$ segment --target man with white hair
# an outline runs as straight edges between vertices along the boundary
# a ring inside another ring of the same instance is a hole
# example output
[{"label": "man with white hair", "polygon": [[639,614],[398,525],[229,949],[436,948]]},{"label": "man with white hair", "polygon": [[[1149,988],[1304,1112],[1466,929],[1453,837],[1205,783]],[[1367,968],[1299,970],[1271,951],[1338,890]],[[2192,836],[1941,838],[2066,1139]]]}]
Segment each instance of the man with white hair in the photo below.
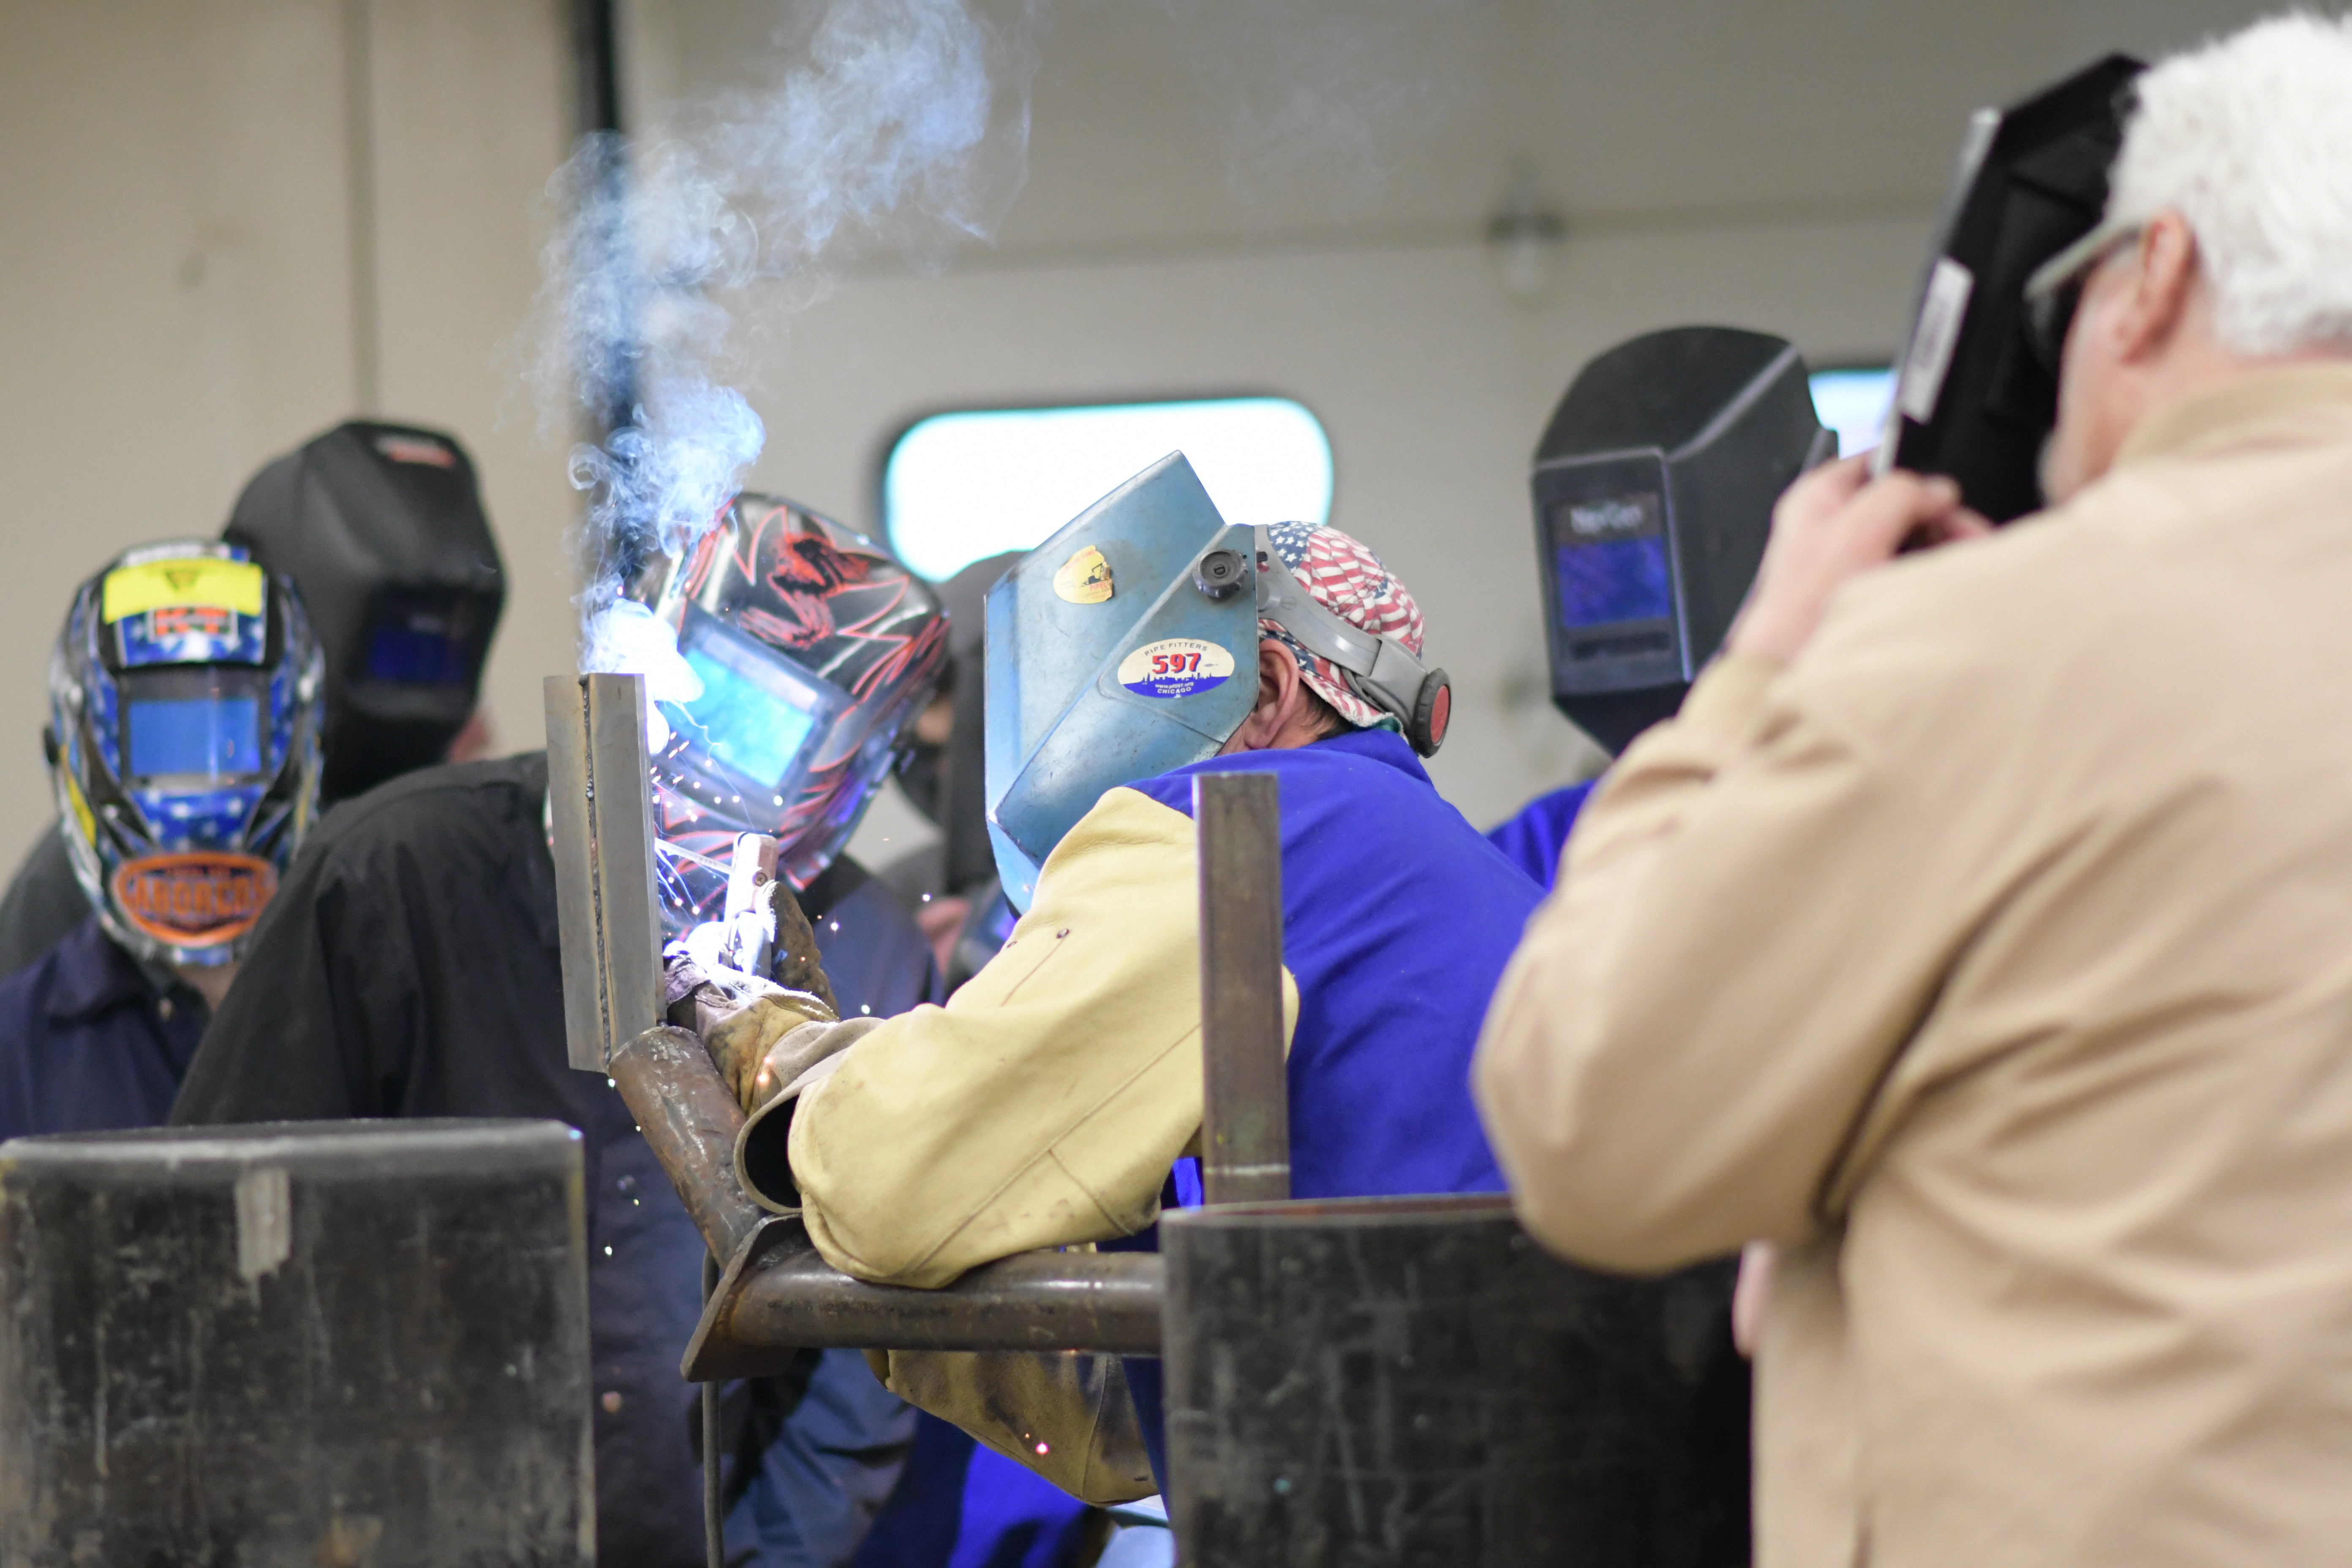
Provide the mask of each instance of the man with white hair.
[{"label": "man with white hair", "polygon": [[[2052,509],[1990,537],[1946,481],[1836,466],[1784,496],[1752,602],[1677,717],[1631,747],[1576,826],[1560,889],[1537,914],[1488,1014],[1475,1071],[1483,1114],[1528,1225],[1584,1262],[1660,1270],[1764,1237],[1780,1249],[1757,1348],[1759,1562],[1777,1565],[2319,1563],[2352,1545],[2352,26],[2294,15],[2163,63],[2140,79],[2104,225],[2035,288],[2080,287],[2043,480]],[[1979,543],[1891,558],[1911,539]]]}]

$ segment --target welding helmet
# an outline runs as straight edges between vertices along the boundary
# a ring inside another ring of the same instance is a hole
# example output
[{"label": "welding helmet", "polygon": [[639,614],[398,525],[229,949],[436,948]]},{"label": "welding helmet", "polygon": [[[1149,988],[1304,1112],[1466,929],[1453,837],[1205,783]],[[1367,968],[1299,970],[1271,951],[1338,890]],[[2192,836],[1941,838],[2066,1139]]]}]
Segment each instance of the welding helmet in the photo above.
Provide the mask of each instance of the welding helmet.
[{"label": "welding helmet", "polygon": [[49,666],[50,721],[44,740],[74,870],[109,936],[137,958],[164,965],[209,965],[234,961],[318,809],[324,680],[321,653],[292,588],[233,544],[179,540],[128,552],[77,592]]},{"label": "welding helmet", "polygon": [[985,603],[987,593],[1023,556],[1013,551],[969,564],[936,588],[948,618],[947,658],[940,694],[951,703],[952,721],[945,742],[934,744],[914,737],[900,762],[897,776],[910,803],[942,830],[940,874],[936,891],[958,892],[995,877],[995,867],[986,831],[983,768],[985,666]]},{"label": "welding helmet", "polygon": [[2028,300],[2036,274],[2095,230],[2102,216],[2133,84],[2144,68],[2138,61],[2115,54],[2007,110],[1979,110],[1971,119],[1931,250],[1898,368],[1895,395],[1874,467],[1948,475],[1957,481],[1968,504],[1995,522],[2008,521],[2041,506],[2038,458],[2055,420],[2057,361],[2081,280],[2063,265]]},{"label": "welding helmet", "polygon": [[896,762],[938,680],[945,655],[947,624],[935,593],[868,538],[780,499],[745,493],[729,504],[714,527],[681,557],[651,560],[616,612],[651,617],[676,644],[673,674],[649,676],[647,692],[656,722],[650,739],[659,903],[672,936],[721,916],[734,839],[749,832],[779,839],[778,869],[799,889],[829,868]]},{"label": "welding helmet", "polygon": [[347,799],[402,773],[442,761],[478,705],[480,679],[506,594],[499,557],[481,505],[472,462],[455,438],[439,431],[351,421],[264,468],[240,494],[224,537],[295,583],[327,655],[324,798]]},{"label": "welding helmet", "polygon": [[989,834],[1007,900],[1025,911],[1044,858],[1107,790],[1216,755],[1255,708],[1262,619],[1315,658],[1383,725],[1396,729],[1425,755],[1442,743],[1451,707],[1444,671],[1426,666],[1404,637],[1353,625],[1318,601],[1289,563],[1306,526],[1229,527],[1180,451],[1160,460],[1106,496],[1004,574],[987,596],[985,772]]},{"label": "welding helmet", "polygon": [[1530,484],[1555,705],[1612,755],[1643,729],[1674,713],[1697,672],[1717,651],[1753,579],[1763,552],[1774,501],[1800,473],[1836,455],[1836,436],[1818,421],[1804,362],[1784,339],[1722,327],[1687,327],[1648,333],[1605,352],[1578,373],[1554,414],[1537,450]]}]

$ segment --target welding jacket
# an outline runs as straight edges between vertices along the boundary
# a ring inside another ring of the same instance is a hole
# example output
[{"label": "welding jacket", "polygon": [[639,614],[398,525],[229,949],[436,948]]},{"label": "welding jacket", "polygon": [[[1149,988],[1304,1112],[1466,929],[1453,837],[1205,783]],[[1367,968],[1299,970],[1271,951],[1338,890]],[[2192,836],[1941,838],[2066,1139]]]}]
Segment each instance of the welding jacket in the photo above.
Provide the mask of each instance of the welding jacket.
[{"label": "welding jacket", "polygon": [[[546,758],[541,754],[411,773],[331,812],[300,851],[261,921],[237,982],[198,1050],[173,1119],[182,1124],[321,1118],[462,1116],[553,1118],[582,1131],[587,1189],[599,1562],[626,1568],[693,1568],[704,1562],[693,1387],[680,1380],[678,1363],[698,1315],[704,1243],[607,1079],[569,1068],[564,1040],[553,868],[543,826]],[[913,1438],[914,1413],[880,1388],[855,1352],[828,1352],[794,1368],[795,1376],[729,1388],[730,1562],[805,1564],[845,1562],[889,1492]],[[931,994],[929,947],[895,898],[845,859],[810,889],[805,899],[835,992],[851,1013],[899,1011]]]},{"label": "welding jacket", "polygon": [[947,1003],[894,1018],[841,1053],[791,1110],[790,1155],[811,1237],[836,1268],[870,1280],[939,1287],[977,1264],[1027,1249],[1126,1237],[1153,1225],[1172,1164],[1194,1140],[1202,1116],[1198,896],[1191,788],[1196,773],[1264,771],[1279,779],[1292,1186],[1298,1197],[1499,1191],[1503,1183],[1469,1096],[1467,1067],[1485,1005],[1541,891],[1442,799],[1405,742],[1384,731],[1350,731],[1303,748],[1220,757],[1106,794],[1045,860],[1034,904],[1001,952]]},{"label": "welding jacket", "polygon": [[2108,474],[2062,506],[1968,547],[1915,554],[1845,584],[1792,661],[1727,657],[1694,687],[1677,717],[1633,742],[1576,829],[1560,889],[1537,917],[1489,1015],[1476,1080],[1528,1228],[1563,1252],[1605,1268],[1655,1270],[1761,1237],[1781,1245],[1757,1351],[1757,1561],[1766,1568],[2145,1568],[2345,1562],[2352,1519],[2343,1462],[2352,1414],[2352,363],[2271,367],[2161,407],[2130,433]]},{"label": "welding jacket", "polygon": [[1567,840],[1577,818],[1599,780],[1587,780],[1538,796],[1508,819],[1486,832],[1486,838],[1540,886],[1549,889],[1554,885]]}]

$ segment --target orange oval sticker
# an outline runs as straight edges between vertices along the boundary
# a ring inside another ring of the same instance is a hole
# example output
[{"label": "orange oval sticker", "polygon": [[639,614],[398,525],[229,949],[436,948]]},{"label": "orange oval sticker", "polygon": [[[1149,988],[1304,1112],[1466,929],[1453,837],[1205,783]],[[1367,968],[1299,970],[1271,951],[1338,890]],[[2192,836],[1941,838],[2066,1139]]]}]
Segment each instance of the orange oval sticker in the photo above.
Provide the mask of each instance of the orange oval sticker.
[{"label": "orange oval sticker", "polygon": [[268,861],[250,856],[215,851],[152,856],[124,863],[112,876],[112,889],[119,910],[139,930],[157,940],[183,947],[206,947],[231,941],[252,926],[276,889],[276,870]]}]

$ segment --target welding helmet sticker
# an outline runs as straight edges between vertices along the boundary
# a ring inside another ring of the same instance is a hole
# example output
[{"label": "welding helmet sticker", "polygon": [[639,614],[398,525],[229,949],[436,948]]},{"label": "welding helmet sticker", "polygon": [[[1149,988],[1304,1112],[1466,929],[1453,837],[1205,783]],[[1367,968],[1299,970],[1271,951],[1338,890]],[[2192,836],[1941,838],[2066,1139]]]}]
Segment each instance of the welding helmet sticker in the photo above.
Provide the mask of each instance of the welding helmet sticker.
[{"label": "welding helmet sticker", "polygon": [[[681,558],[656,560],[604,617],[604,629],[632,645],[608,666],[648,675],[657,886],[666,927],[674,937],[721,914],[733,841],[746,832],[779,839],[779,871],[802,889],[831,865],[905,745],[911,723],[937,683],[946,655],[946,620],[932,591],[864,536],[776,498],[747,494],[735,499],[709,534]],[[658,633],[659,651],[645,647],[646,632]]]},{"label": "welding helmet sticker", "polygon": [[135,928],[160,942],[182,946],[211,948],[234,940],[251,927],[276,889],[278,873],[268,861],[248,855],[199,852],[152,856],[124,862],[114,873],[110,885],[116,911]]},{"label": "welding helmet sticker", "polygon": [[49,745],[53,780],[77,876],[110,938],[133,955],[157,963],[205,964],[233,960],[316,813],[324,685],[323,658],[290,584],[266,573],[240,546],[187,540],[131,552],[79,590],[51,661]]},{"label": "welding helmet sticker", "polygon": [[1181,699],[1214,689],[1231,677],[1235,667],[1232,653],[1217,644],[1192,638],[1168,638],[1139,647],[1123,658],[1117,673],[1118,684],[1139,696],[1158,700]]},{"label": "welding helmet sticker", "polygon": [[1071,555],[1055,574],[1054,587],[1057,596],[1071,604],[1088,605],[1107,602],[1114,596],[1115,587],[1111,568],[1099,549],[1089,544]]}]

